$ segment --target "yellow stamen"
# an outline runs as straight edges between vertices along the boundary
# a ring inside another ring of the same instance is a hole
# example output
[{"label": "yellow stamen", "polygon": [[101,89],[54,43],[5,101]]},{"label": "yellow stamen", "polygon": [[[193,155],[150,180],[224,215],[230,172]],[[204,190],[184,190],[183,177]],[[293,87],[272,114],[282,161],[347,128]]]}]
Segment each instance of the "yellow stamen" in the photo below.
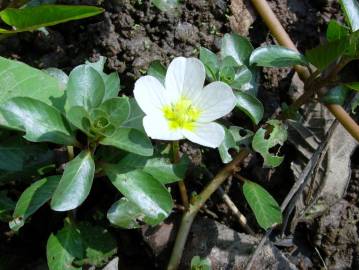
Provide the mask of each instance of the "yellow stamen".
[{"label": "yellow stamen", "polygon": [[174,104],[164,106],[162,110],[164,114],[164,116],[168,121],[170,129],[176,129],[180,128],[185,129],[192,131],[195,129],[195,123],[198,119],[201,113],[201,111],[193,106],[191,100],[184,97],[182,97]]}]

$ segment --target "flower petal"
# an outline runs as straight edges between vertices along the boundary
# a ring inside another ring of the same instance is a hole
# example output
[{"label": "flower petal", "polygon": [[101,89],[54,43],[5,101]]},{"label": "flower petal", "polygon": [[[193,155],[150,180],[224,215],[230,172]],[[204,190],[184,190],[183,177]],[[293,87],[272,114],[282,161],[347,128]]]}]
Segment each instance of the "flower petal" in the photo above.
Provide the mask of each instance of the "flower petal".
[{"label": "flower petal", "polygon": [[208,85],[202,90],[199,98],[194,102],[194,106],[198,107],[202,112],[198,120],[200,122],[210,122],[217,119],[222,117],[227,114],[233,110],[236,104],[236,99],[230,86],[222,82],[213,82]]},{"label": "flower petal", "polygon": [[165,81],[165,87],[167,91],[171,98],[171,102],[175,102],[181,97],[185,97],[189,99],[194,100],[198,96],[204,85],[205,77],[205,68],[201,61],[195,58],[176,57],[170,64],[167,70]]},{"label": "flower petal", "polygon": [[211,123],[204,124],[200,123],[196,124],[195,130],[193,131],[184,130],[182,131],[184,136],[189,140],[195,143],[205,146],[213,148],[219,147],[219,145],[223,142],[225,134],[224,130],[222,126],[216,123],[213,122]]},{"label": "flower petal", "polygon": [[172,130],[169,129],[168,121],[162,116],[160,115],[153,115],[149,116],[145,116],[143,119],[143,125],[147,135],[153,139],[166,140],[177,140],[184,139],[184,137],[180,129]]},{"label": "flower petal", "polygon": [[151,76],[144,76],[137,80],[135,84],[134,92],[134,96],[138,104],[142,110],[146,114],[162,114],[162,109],[164,105],[168,104],[165,97],[165,90],[163,86],[155,77]]}]

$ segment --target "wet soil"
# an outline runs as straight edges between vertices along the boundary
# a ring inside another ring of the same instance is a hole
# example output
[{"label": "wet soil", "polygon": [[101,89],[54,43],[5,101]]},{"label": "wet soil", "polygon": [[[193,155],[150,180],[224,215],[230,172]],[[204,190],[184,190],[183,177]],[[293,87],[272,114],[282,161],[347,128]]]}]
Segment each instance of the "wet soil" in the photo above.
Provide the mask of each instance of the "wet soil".
[{"label": "wet soil", "polygon": [[[198,56],[200,46],[208,48],[215,52],[219,50],[219,41],[224,34],[232,31],[227,17],[231,15],[230,0],[185,0],[177,10],[164,13],[150,5],[150,1],[128,0],[108,0],[104,1],[90,0],[65,0],[58,3],[102,5],[107,12],[99,16],[75,22],[68,23],[49,28],[47,34],[42,32],[23,33],[4,40],[0,45],[0,55],[20,60],[38,68],[57,67],[69,72],[74,66],[81,64],[86,60],[96,60],[100,55],[107,56],[106,70],[119,72],[122,86],[126,94],[131,94],[135,80],[145,73],[150,63],[156,59],[167,65],[175,56]],[[352,180],[345,199],[308,229],[299,229],[309,240],[309,246],[316,246],[329,269],[347,269],[358,265],[358,251],[354,241],[358,239],[358,175],[359,169],[358,164],[353,163]],[[321,0],[268,0],[281,22],[301,52],[314,47],[322,38],[325,28],[325,23],[332,19],[342,19],[337,1]],[[46,237],[61,225],[62,216],[56,216],[46,207],[32,217],[32,222],[16,236],[8,233],[7,224],[0,223],[1,239],[6,246],[7,254],[16,253],[22,254],[23,262],[14,262],[12,269],[44,269]],[[286,156],[286,160],[276,172],[261,168],[262,159],[256,156],[247,163],[242,172],[243,176],[258,182],[268,189],[277,200],[281,202],[293,183],[294,179],[290,170],[290,163],[295,158],[291,146],[287,144],[282,151]],[[115,230],[120,247],[119,252],[121,269],[160,269],[154,258],[153,252],[143,240],[140,231]],[[264,68],[261,77],[259,95],[265,106],[265,116],[270,116],[282,103],[290,100],[287,93],[294,73],[289,69],[268,69]],[[194,179],[189,185],[190,191],[197,191],[204,185],[208,178],[220,168],[221,163],[217,153],[213,151],[203,151],[194,145],[184,144],[181,149],[190,156],[193,164],[189,173],[189,179]],[[206,206],[208,210],[201,214],[223,223],[236,230],[242,232],[240,228],[227,207],[218,196],[213,196]],[[238,181],[234,178],[223,187],[245,214],[253,228],[260,233],[253,216],[241,193]],[[80,214],[85,216],[95,209],[104,211],[112,204],[104,198],[98,207],[98,196],[105,193],[114,197],[115,192],[111,187],[98,185]],[[248,36],[255,47],[275,42],[258,15],[248,32]],[[305,258],[311,263],[303,264],[304,259],[293,260],[299,268],[307,265],[320,270],[321,264],[320,258],[313,248]],[[206,164],[207,170],[196,170],[194,165]],[[44,218],[50,220],[44,230],[42,221]],[[339,221],[334,219],[338,214],[342,217]],[[0,251],[6,248],[0,243]],[[28,233],[35,229],[35,233]]]}]

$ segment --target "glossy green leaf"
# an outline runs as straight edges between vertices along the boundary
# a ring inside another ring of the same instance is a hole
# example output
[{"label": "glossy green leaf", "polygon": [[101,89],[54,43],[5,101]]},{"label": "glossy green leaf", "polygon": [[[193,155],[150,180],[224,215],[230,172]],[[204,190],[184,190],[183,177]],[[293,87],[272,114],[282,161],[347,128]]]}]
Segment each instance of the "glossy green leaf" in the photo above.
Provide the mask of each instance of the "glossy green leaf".
[{"label": "glossy green leaf", "polygon": [[123,170],[115,165],[107,165],[105,168],[105,172],[113,184],[128,200],[139,208],[146,217],[146,222],[151,225],[156,225],[164,219],[170,214],[173,204],[170,194],[164,186],[150,175],[140,170],[136,170],[124,173]]},{"label": "glossy green leaf", "polygon": [[339,0],[340,3],[345,16],[345,18],[347,22],[350,26],[352,31],[354,32],[358,30],[359,30],[359,4],[357,0]]},{"label": "glossy green leaf", "polygon": [[116,240],[112,234],[106,229],[100,226],[93,226],[92,224],[85,222],[78,224],[77,228],[80,232],[81,239],[84,250],[85,250],[84,259],[75,261],[78,264],[84,264],[99,267],[101,267],[108,262],[110,258],[116,254],[117,250],[117,244]]},{"label": "glossy green leaf", "polygon": [[151,62],[151,63],[147,71],[147,74],[156,78],[164,85],[166,73],[166,69],[161,63],[159,60],[158,60]]},{"label": "glossy green leaf", "polygon": [[265,230],[273,226],[273,225],[282,223],[282,215],[281,210],[278,204],[275,200],[264,188],[257,184],[248,180],[246,180],[243,186],[243,192],[246,199],[255,215],[257,221],[260,226]]},{"label": "glossy green leaf", "polygon": [[138,221],[146,222],[146,216],[142,214],[141,209],[127,199],[123,197],[118,201],[113,204],[110,208],[107,213],[107,217],[110,222],[114,225],[122,228],[131,229],[138,228],[140,225]]},{"label": "glossy green leaf", "polygon": [[230,149],[234,149],[238,152],[241,148],[250,146],[251,138],[252,138],[254,134],[252,131],[244,129],[244,128],[233,126],[229,127],[231,128],[225,128],[225,136],[224,140],[220,146],[219,146],[218,150],[223,163],[228,163],[232,161],[232,157],[229,152]]},{"label": "glossy green leaf", "polygon": [[110,116],[104,111],[100,109],[94,109],[90,111],[91,132],[97,135],[108,136],[112,136],[117,128],[110,122]]},{"label": "glossy green leaf", "polygon": [[110,123],[111,123],[116,126],[116,127],[121,125],[124,121],[128,119],[130,112],[130,106],[129,99],[126,97],[115,97],[117,98],[112,98],[107,100],[103,103],[101,105],[99,108],[108,114]]},{"label": "glossy green leaf", "polygon": [[44,102],[55,107],[60,110],[63,110],[64,102],[62,97],[64,93],[62,90],[58,80],[40,70],[31,67],[23,63],[16,61],[0,57],[0,104],[11,98],[20,96],[23,97],[30,97]]},{"label": "glossy green leaf", "polygon": [[70,108],[66,114],[66,117],[69,122],[76,127],[82,131],[86,134],[91,137],[94,135],[90,133],[90,127],[91,125],[89,113],[81,106],[75,106]]},{"label": "glossy green leaf", "polygon": [[152,0],[151,3],[152,3],[160,10],[164,12],[171,10],[179,6],[179,0]]},{"label": "glossy green leaf", "polygon": [[253,47],[248,39],[244,37],[238,35],[234,33],[230,34],[225,34],[221,42],[221,49],[220,54],[223,60],[226,56],[230,56],[234,58],[238,64],[239,65],[248,65],[249,59],[250,56],[253,50]]},{"label": "glossy green leaf", "polygon": [[217,55],[211,51],[203,47],[200,47],[200,59],[204,65],[206,70],[207,77],[208,77],[210,81],[215,81],[217,78],[217,74],[219,70],[219,63]]},{"label": "glossy green leaf", "polygon": [[38,100],[26,97],[15,97],[0,105],[0,111],[6,122],[7,127],[27,132],[24,137],[28,140],[35,142],[41,142],[46,141],[61,144],[70,145],[75,144],[76,140],[68,126],[68,124],[59,111],[43,102]]},{"label": "glossy green leaf", "polygon": [[243,85],[250,83],[252,79],[252,74],[250,70],[245,66],[244,65],[240,67],[239,67],[235,73],[234,79],[230,84],[231,87],[235,89],[240,90],[245,86]]},{"label": "glossy green leaf", "polygon": [[356,91],[359,91],[359,82],[351,82],[349,83],[345,83],[344,85],[349,88]]},{"label": "glossy green leaf", "polygon": [[100,142],[100,144],[113,146],[123,150],[141,155],[146,156],[151,156],[153,153],[153,147],[149,138],[143,133],[134,129],[121,127],[116,130],[112,136],[103,138]]},{"label": "glossy green leaf", "polygon": [[26,7],[20,9],[8,8],[0,12],[0,17],[5,23],[14,28],[13,30],[0,29],[0,33],[13,33],[26,31],[30,31],[38,29],[42,27],[49,26],[73,20],[76,20],[93,16],[102,13],[104,10],[101,8],[89,6],[76,6],[68,5],[70,6],[60,5],[42,5],[34,7]]},{"label": "glossy green leaf", "polygon": [[51,204],[51,208],[56,211],[66,211],[74,209],[81,205],[87,197],[91,189],[92,184],[94,176],[95,168],[95,164],[92,156],[90,152],[84,150],[74,159],[69,162],[66,166],[62,177],[59,184],[54,193],[52,197]]},{"label": "glossy green leaf", "polygon": [[133,128],[144,133],[145,133],[143,126],[143,118],[145,115],[139,106],[134,98],[129,98],[130,108],[130,114],[127,120],[124,122],[122,124],[123,127]]},{"label": "glossy green leaf", "polygon": [[344,86],[340,85],[329,90],[321,99],[321,101],[325,104],[336,104],[343,105],[349,92],[349,89]]},{"label": "glossy green leaf", "polygon": [[345,26],[334,20],[331,20],[328,25],[327,31],[326,34],[327,40],[330,42],[336,41],[344,38],[348,36],[349,34],[349,29]]},{"label": "glossy green leaf", "polygon": [[47,254],[47,261],[49,270],[81,270],[82,268],[73,266],[73,262],[75,258],[83,258],[85,252],[79,230],[77,230],[75,226],[65,221],[65,226],[56,234],[51,234],[47,242],[46,252]]},{"label": "glossy green leaf", "polygon": [[50,199],[60,180],[61,176],[52,176],[41,179],[35,182],[22,193],[18,201],[17,201],[15,210],[13,214],[13,220],[9,224],[10,228],[16,231],[20,229],[25,223],[26,219],[34,213]]},{"label": "glossy green leaf", "polygon": [[250,64],[256,64],[257,66],[268,67],[290,67],[296,65],[308,65],[308,63],[304,56],[298,52],[281,46],[275,45],[269,45],[271,46],[262,47],[255,49],[252,53],[250,57]]},{"label": "glossy green leaf", "polygon": [[306,51],[306,56],[309,62],[319,69],[319,70],[323,70],[331,64],[343,54],[347,45],[346,44],[346,40],[339,40],[337,41],[328,43],[320,45],[312,49]]},{"label": "glossy green leaf", "polygon": [[68,81],[68,76],[65,72],[60,69],[56,68],[48,68],[43,70],[44,72],[57,80],[59,84],[59,88],[62,92],[63,91],[66,89]]},{"label": "glossy green leaf", "polygon": [[69,109],[75,106],[82,106],[88,111],[92,108],[98,107],[102,102],[105,92],[105,85],[103,80],[101,76],[94,68],[86,64],[78,66],[72,70],[70,74],[66,92],[67,94],[67,108]]},{"label": "glossy green leaf", "polygon": [[261,120],[263,118],[264,108],[262,103],[255,97],[246,93],[239,91],[235,91],[235,95],[237,99],[236,107],[247,115],[251,119],[254,124],[258,124]]},{"label": "glossy green leaf", "polygon": [[284,157],[280,156],[276,153],[271,153],[270,150],[275,147],[279,145],[283,145],[287,138],[287,132],[286,128],[283,123],[278,120],[271,120],[267,121],[268,126],[268,130],[262,128],[258,129],[253,138],[252,145],[253,149],[257,152],[260,153],[264,160],[263,167],[272,167],[270,168],[276,167],[280,165],[284,158]]},{"label": "glossy green leaf", "polygon": [[177,164],[172,164],[168,158],[156,157],[150,158],[133,154],[128,154],[117,163],[118,168],[128,171],[140,169],[145,172],[151,175],[156,179],[163,184],[173,183],[180,180],[184,178],[186,173],[189,162],[188,158],[184,155]]},{"label": "glossy green leaf", "polygon": [[110,74],[106,74],[103,70],[104,70],[104,65],[106,61],[106,57],[100,56],[98,61],[93,63],[86,61],[85,65],[94,68],[101,76],[103,80],[105,87],[105,93],[103,99],[104,101],[111,98],[117,97],[120,90],[120,79],[117,72],[114,72]]}]

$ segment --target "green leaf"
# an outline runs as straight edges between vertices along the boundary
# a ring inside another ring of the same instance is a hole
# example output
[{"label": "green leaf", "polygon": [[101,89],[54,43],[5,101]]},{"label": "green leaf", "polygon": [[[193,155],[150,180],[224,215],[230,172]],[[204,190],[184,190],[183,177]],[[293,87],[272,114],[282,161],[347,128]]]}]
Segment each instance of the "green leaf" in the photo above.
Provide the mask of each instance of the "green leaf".
[{"label": "green leaf", "polygon": [[246,179],[243,186],[243,192],[246,199],[255,215],[257,221],[260,226],[265,230],[273,226],[273,225],[282,223],[282,215],[281,210],[278,204],[275,200],[264,188],[257,184]]},{"label": "green leaf", "polygon": [[220,54],[223,60],[226,56],[231,56],[235,59],[239,66],[240,65],[248,65],[249,58],[253,50],[253,47],[247,38],[238,35],[234,33],[230,34],[225,34],[221,42],[221,49]]},{"label": "green leaf", "polygon": [[91,125],[89,113],[82,107],[80,106],[75,106],[70,108],[66,114],[66,117],[70,123],[82,131],[90,137],[93,137],[93,134],[91,134],[90,129]]},{"label": "green leaf", "polygon": [[43,70],[44,72],[57,80],[59,85],[59,89],[62,91],[64,91],[66,89],[68,81],[68,76],[65,72],[60,69],[56,68],[48,68]]},{"label": "green leaf", "polygon": [[207,77],[208,77],[210,81],[215,81],[217,78],[217,74],[219,71],[219,64],[218,59],[216,54],[209,50],[203,47],[200,47],[200,59],[204,65],[206,70]]},{"label": "green leaf", "polygon": [[127,120],[124,122],[122,124],[123,127],[133,128],[144,133],[145,133],[143,126],[143,118],[145,115],[139,106],[134,98],[129,98],[130,108],[130,114]]},{"label": "green leaf", "polygon": [[56,109],[39,100],[26,97],[15,97],[0,105],[0,111],[6,121],[6,126],[15,129],[26,132],[24,137],[28,140],[34,142],[42,142],[46,141],[60,144],[71,145],[76,143],[76,139],[70,130],[66,121]]},{"label": "green leaf", "polygon": [[81,270],[82,268],[76,267],[72,264],[75,258],[83,258],[85,250],[84,249],[80,233],[72,224],[65,222],[65,226],[55,235],[51,234],[48,240],[46,249],[47,253],[47,261],[49,270]]},{"label": "green leaf", "polygon": [[85,252],[84,260],[78,261],[75,262],[79,263],[83,262],[88,265],[100,267],[107,263],[112,256],[116,254],[117,250],[117,244],[115,239],[111,233],[106,229],[100,226],[93,226],[92,224],[83,222],[79,224],[77,228],[80,230],[81,239]]},{"label": "green leaf", "polygon": [[349,83],[345,83],[344,85],[349,88],[356,91],[359,91],[359,82],[351,82]]},{"label": "green leaf", "polygon": [[95,168],[95,164],[92,156],[90,152],[84,150],[74,159],[69,162],[66,166],[62,177],[59,184],[54,193],[52,197],[51,204],[51,208],[56,211],[66,211],[74,209],[81,205],[87,197],[91,189],[92,184],[94,176]]},{"label": "green leaf", "polygon": [[123,170],[128,171],[139,169],[149,174],[163,184],[167,184],[175,182],[180,180],[184,178],[186,173],[189,162],[188,158],[184,155],[177,164],[172,164],[168,158],[158,157],[150,158],[133,154],[128,154],[123,158],[121,159],[119,163],[117,163],[118,168],[122,168]]},{"label": "green leaf", "polygon": [[250,95],[240,91],[235,91],[235,95],[237,99],[236,107],[247,115],[251,119],[254,124],[258,124],[261,120],[263,118],[264,108],[262,104],[257,98],[252,95]]},{"label": "green leaf", "polygon": [[357,113],[356,112],[356,110],[359,105],[359,93],[357,93],[354,97],[351,103],[351,109],[353,114]]},{"label": "green leaf", "polygon": [[103,138],[100,142],[100,144],[113,146],[123,150],[141,155],[146,156],[151,156],[153,153],[153,147],[149,138],[143,133],[134,129],[121,127],[116,130],[112,136]]},{"label": "green leaf", "polygon": [[348,24],[350,25],[352,32],[359,30],[359,3],[356,1],[358,0],[339,0],[340,3],[345,16],[345,18]]},{"label": "green leaf", "polygon": [[306,56],[309,62],[322,71],[332,63],[339,57],[344,53],[346,46],[346,40],[340,40],[332,42],[331,42],[324,44],[318,46],[312,49],[306,51]]},{"label": "green leaf", "polygon": [[275,147],[278,145],[283,145],[287,138],[287,132],[286,128],[283,123],[278,120],[270,120],[266,122],[269,126],[267,130],[263,128],[258,129],[253,138],[252,145],[253,149],[257,152],[260,153],[264,160],[264,166],[273,168],[279,166],[285,157],[270,153],[271,148]]},{"label": "green leaf", "polygon": [[256,64],[257,66],[268,67],[290,67],[296,65],[308,65],[308,63],[304,56],[298,52],[281,46],[273,45],[269,45],[271,46],[262,47],[255,49],[252,53],[250,57],[250,64]]},{"label": "green leaf", "polygon": [[103,99],[104,101],[111,98],[117,97],[120,90],[120,79],[117,72],[112,72],[114,73],[108,74],[104,73],[104,65],[106,61],[106,57],[100,56],[98,61],[93,63],[86,61],[85,65],[94,68],[101,76],[103,80],[105,87],[105,93]]},{"label": "green leaf", "polygon": [[150,175],[140,170],[136,170],[124,173],[123,170],[115,165],[105,165],[105,172],[113,184],[129,201],[137,206],[143,213],[146,217],[146,222],[150,225],[155,225],[162,221],[170,214],[173,204],[170,194],[164,186]]},{"label": "green leaf", "polygon": [[61,23],[73,20],[76,20],[89,17],[94,16],[103,12],[104,10],[100,8],[89,6],[82,6],[48,5],[41,5],[34,7],[27,7],[19,9],[8,8],[0,12],[0,17],[2,21],[16,29],[12,30],[0,29],[0,33],[14,33],[26,31],[30,31],[38,29],[42,27],[50,26]]},{"label": "green leaf", "polygon": [[201,259],[199,256],[194,256],[191,261],[191,270],[210,270],[212,269],[211,262],[208,258]]},{"label": "green leaf", "polygon": [[160,10],[164,12],[168,11],[175,8],[179,6],[179,0],[152,0],[151,2]]},{"label": "green leaf", "polygon": [[321,99],[321,101],[325,104],[336,104],[343,105],[349,92],[349,89],[342,85],[339,85],[329,90]]},{"label": "green leaf", "polygon": [[110,121],[110,116],[105,112],[100,109],[94,109],[90,111],[91,132],[105,136],[111,136],[114,132],[116,128],[115,127]]},{"label": "green leaf", "polygon": [[94,68],[86,64],[78,66],[72,70],[69,76],[69,80],[67,86],[67,108],[69,109],[75,106],[81,106],[85,108],[88,112],[90,109],[98,107],[102,102],[105,92],[105,85],[103,80],[101,76]]},{"label": "green leaf", "polygon": [[[252,131],[244,129],[244,128],[233,126],[232,125],[229,129],[225,128],[225,136],[224,140],[220,146],[219,146],[218,150],[223,163],[228,163],[232,161],[232,157],[229,153],[229,150],[232,149],[236,150],[237,152],[243,147],[248,147],[250,144],[251,139],[254,134]],[[242,133],[246,133],[242,135],[241,136]]]},{"label": "green leaf", "polygon": [[345,26],[336,21],[332,20],[331,20],[328,25],[327,31],[326,34],[327,40],[330,42],[336,41],[344,38],[348,36],[349,34],[349,29]]},{"label": "green leaf", "polygon": [[111,123],[116,126],[120,126],[124,121],[128,119],[130,112],[130,106],[129,99],[126,97],[116,97],[107,100],[103,103],[101,105],[99,108],[108,114],[110,123]]},{"label": "green leaf", "polygon": [[0,104],[11,98],[20,96],[23,97],[30,97],[44,102],[55,107],[60,110],[63,109],[64,101],[61,97],[63,96],[64,92],[60,90],[61,88],[59,81],[42,71],[31,67],[23,63],[16,61],[0,57],[0,68],[1,72],[0,81]]},{"label": "green leaf", "polygon": [[164,85],[166,73],[166,69],[161,63],[159,60],[152,61],[147,71],[147,74],[156,78]]},{"label": "green leaf", "polygon": [[250,83],[252,79],[252,74],[250,70],[245,66],[243,65],[237,70],[235,74],[234,79],[230,84],[231,87],[238,90],[241,90],[245,84]]},{"label": "green leaf", "polygon": [[17,231],[25,224],[25,220],[34,213],[50,199],[60,180],[60,176],[52,176],[41,179],[35,182],[22,193],[16,205],[15,210],[13,214],[13,220],[9,222],[10,229]]},{"label": "green leaf", "polygon": [[122,228],[131,229],[137,228],[141,225],[137,222],[140,221],[148,223],[146,216],[142,213],[141,209],[127,199],[123,197],[118,201],[113,204],[110,208],[107,213],[107,217],[110,222],[114,225]]}]

